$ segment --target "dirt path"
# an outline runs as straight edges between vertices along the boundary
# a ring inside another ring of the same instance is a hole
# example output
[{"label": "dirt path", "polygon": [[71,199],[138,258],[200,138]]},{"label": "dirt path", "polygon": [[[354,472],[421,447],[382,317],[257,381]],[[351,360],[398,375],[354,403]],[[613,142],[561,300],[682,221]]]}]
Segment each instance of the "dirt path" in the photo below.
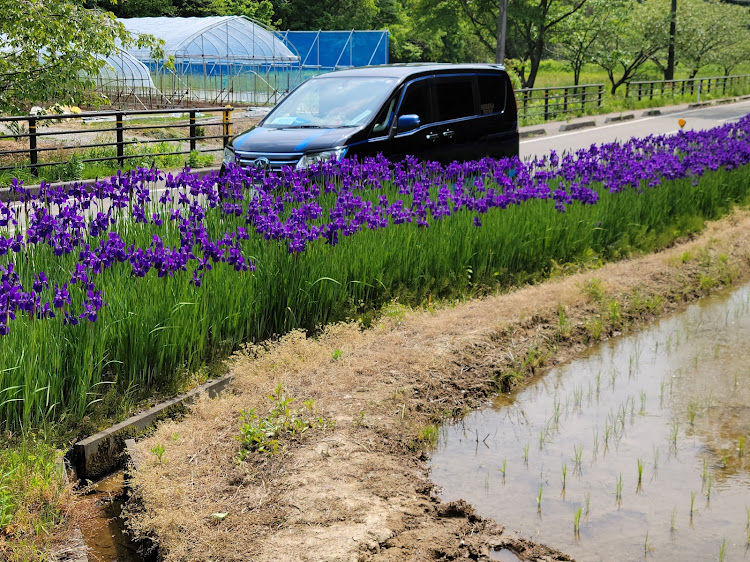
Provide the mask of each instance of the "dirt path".
[{"label": "dirt path", "polygon": [[[565,554],[519,540],[501,526],[513,529],[513,521],[494,522],[477,517],[463,501],[445,505],[436,500],[425,462],[425,444],[435,438],[435,423],[486,403],[499,386],[506,391],[601,339],[619,335],[717,288],[750,278],[750,212],[743,211],[711,225],[701,236],[657,254],[567,276],[498,296],[422,311],[410,311],[391,305],[377,328],[363,331],[355,325],[336,325],[314,340],[295,332],[274,345],[252,348],[232,361],[236,377],[233,390],[219,399],[198,403],[185,420],[167,423],[138,445],[144,461],[135,477],[139,503],[133,505],[131,524],[144,535],[155,538],[167,560],[337,561],[488,560],[489,549],[505,545],[527,560],[567,560]],[[279,383],[294,400],[290,408],[304,410],[303,401],[312,399],[321,419],[305,432],[281,440],[281,450],[273,457],[256,451],[238,463],[240,411],[255,408],[258,416],[267,416],[272,404],[267,397]],[[150,450],[163,444],[162,463]]]}]

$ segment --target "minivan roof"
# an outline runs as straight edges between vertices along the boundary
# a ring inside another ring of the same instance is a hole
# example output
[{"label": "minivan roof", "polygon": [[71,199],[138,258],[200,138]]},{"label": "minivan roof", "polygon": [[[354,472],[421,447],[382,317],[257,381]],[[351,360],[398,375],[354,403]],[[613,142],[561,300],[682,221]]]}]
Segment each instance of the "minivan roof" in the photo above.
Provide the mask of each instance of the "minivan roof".
[{"label": "minivan roof", "polygon": [[404,63],[396,64],[369,66],[338,70],[316,76],[315,78],[323,78],[334,75],[338,77],[357,76],[389,77],[402,79],[423,74],[435,74],[457,72],[473,72],[485,70],[496,71],[505,71],[504,65],[498,64],[492,64],[466,63],[462,64],[440,63]]}]

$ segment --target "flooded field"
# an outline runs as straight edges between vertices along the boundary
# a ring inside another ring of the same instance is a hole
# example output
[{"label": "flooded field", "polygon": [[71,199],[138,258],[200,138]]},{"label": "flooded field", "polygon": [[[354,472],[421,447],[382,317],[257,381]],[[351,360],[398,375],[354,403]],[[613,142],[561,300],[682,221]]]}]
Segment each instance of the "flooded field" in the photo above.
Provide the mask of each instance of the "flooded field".
[{"label": "flooded field", "polygon": [[[446,501],[462,498],[474,505],[480,515],[492,517],[510,531],[559,549],[580,560],[629,560],[647,557],[656,560],[750,560],[750,302],[750,285],[700,302],[679,314],[666,318],[641,333],[605,342],[518,392],[499,397],[493,407],[473,413],[459,424],[443,427],[438,447],[431,458],[431,475]],[[497,559],[514,559],[507,551]]]}]

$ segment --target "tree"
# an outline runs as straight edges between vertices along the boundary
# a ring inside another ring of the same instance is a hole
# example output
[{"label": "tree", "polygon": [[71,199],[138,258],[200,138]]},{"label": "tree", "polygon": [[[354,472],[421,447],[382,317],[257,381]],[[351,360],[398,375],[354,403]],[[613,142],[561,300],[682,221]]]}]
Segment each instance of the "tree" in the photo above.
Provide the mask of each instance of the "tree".
[{"label": "tree", "polygon": [[[510,57],[520,59],[523,64],[516,66],[520,74],[520,78],[524,87],[533,87],[542,58],[545,54],[550,36],[561,23],[577,12],[586,4],[587,0],[513,0],[508,3],[507,18],[512,36],[509,42],[508,51]],[[497,53],[499,0],[457,0],[469,21],[476,36],[491,53]],[[530,65],[526,76],[526,60]]]},{"label": "tree", "polygon": [[[102,58],[117,52],[118,46],[125,48],[135,43],[141,47],[156,47],[158,43],[151,37],[133,38],[112,14],[84,9],[82,0],[0,0],[0,36],[4,37],[4,44],[0,54],[0,111],[17,113],[27,110],[35,103],[45,104],[50,101],[78,104],[97,101],[97,96],[91,92],[92,78],[106,62]],[[157,48],[155,56],[162,56]]]},{"label": "tree", "polygon": [[587,63],[592,62],[592,48],[605,27],[611,13],[609,1],[605,0],[589,0],[585,7],[561,22],[553,34],[554,44],[552,50],[556,57],[568,63],[574,75],[574,84],[578,85],[580,81],[580,76],[583,66]]},{"label": "tree", "polygon": [[212,5],[212,9],[213,15],[223,16],[228,15],[246,16],[255,20],[268,26],[273,26],[273,21],[274,11],[273,4],[268,0],[213,0]]},{"label": "tree", "polygon": [[750,33],[748,30],[750,10],[739,6],[725,5],[713,0],[680,0],[680,7],[675,46],[677,62],[688,70],[690,78],[695,77],[702,66],[710,62],[722,63],[718,54],[723,53],[725,48],[738,44]]},{"label": "tree", "polygon": [[294,30],[336,30],[371,29],[378,12],[378,8],[375,0],[341,0],[337,2],[331,2],[327,0],[309,0],[305,2],[288,0],[274,0],[274,11],[281,19],[280,28]]},{"label": "tree", "polygon": [[642,3],[632,0],[613,0],[609,2],[610,13],[605,26],[592,47],[592,60],[606,71],[611,84],[611,93],[614,94],[619,86],[633,79],[644,64],[662,50],[667,48],[668,41],[669,15],[668,10],[661,10],[659,5],[663,0],[647,0]]}]

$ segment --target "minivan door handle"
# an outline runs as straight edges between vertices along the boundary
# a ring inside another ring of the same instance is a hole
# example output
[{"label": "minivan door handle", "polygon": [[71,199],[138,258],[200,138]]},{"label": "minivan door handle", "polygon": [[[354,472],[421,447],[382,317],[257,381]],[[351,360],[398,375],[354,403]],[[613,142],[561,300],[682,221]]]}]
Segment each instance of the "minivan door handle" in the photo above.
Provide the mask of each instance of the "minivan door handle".
[{"label": "minivan door handle", "polygon": [[435,133],[429,133],[425,135],[426,140],[431,141],[435,141],[439,138],[439,134]]},{"label": "minivan door handle", "polygon": [[451,130],[446,130],[443,132],[443,136],[447,138],[453,138],[455,135],[455,131]]}]

